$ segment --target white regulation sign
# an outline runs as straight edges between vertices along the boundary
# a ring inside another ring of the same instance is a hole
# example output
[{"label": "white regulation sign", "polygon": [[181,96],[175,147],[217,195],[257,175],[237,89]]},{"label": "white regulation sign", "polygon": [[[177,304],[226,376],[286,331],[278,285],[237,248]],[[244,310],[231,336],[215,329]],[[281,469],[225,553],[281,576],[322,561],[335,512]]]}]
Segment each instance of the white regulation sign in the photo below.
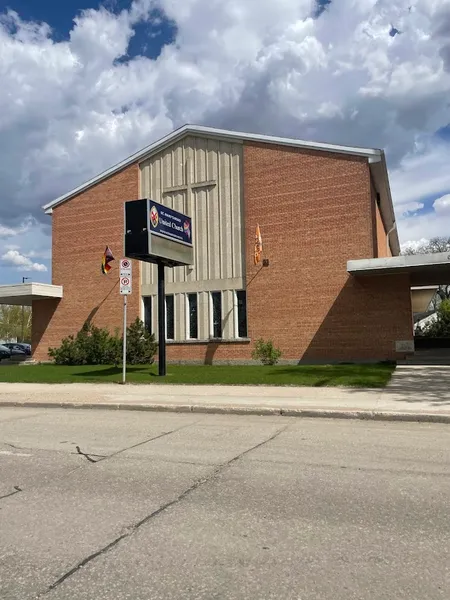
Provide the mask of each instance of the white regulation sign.
[{"label": "white regulation sign", "polygon": [[131,262],[128,258],[123,258],[120,262],[120,295],[128,295],[132,293],[132,269]]},{"label": "white regulation sign", "polygon": [[127,258],[123,258],[120,262],[120,276],[123,277],[130,277],[131,279],[132,271],[132,267],[131,260]]},{"label": "white regulation sign", "polygon": [[132,293],[132,287],[131,278],[129,277],[121,277],[120,280],[120,294],[123,295],[128,295]]}]

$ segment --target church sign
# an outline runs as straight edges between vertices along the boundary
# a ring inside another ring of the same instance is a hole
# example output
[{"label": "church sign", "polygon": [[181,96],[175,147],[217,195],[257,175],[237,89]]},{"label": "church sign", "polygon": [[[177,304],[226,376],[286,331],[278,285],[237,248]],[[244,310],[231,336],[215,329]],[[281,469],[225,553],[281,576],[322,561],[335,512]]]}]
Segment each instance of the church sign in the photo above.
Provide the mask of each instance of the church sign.
[{"label": "church sign", "polygon": [[153,234],[181,243],[192,245],[192,223],[190,217],[156,202],[149,200],[149,231]]},{"label": "church sign", "polygon": [[194,252],[192,234],[192,221],[191,217],[154,201],[150,199],[140,199],[125,202],[125,211],[124,252],[126,257],[150,263],[162,263],[169,267],[191,265],[194,261]]}]

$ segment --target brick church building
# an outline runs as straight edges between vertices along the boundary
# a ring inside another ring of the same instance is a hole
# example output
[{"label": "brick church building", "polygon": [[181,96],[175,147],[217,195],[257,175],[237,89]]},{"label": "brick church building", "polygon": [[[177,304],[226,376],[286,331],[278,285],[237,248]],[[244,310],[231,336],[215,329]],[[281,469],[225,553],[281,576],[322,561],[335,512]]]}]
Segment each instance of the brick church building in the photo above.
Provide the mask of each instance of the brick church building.
[{"label": "brick church building", "polygon": [[[292,362],[367,361],[403,358],[410,350],[413,337],[411,299],[411,265],[402,263],[385,159],[383,151],[261,136],[187,125],[43,207],[52,220],[52,286],[30,284],[25,292],[33,308],[33,355],[36,360],[47,360],[48,348],[59,345],[63,337],[77,332],[88,318],[101,327],[122,328],[122,298],[119,294],[119,259],[123,256],[124,202],[146,197],[193,217],[194,264],[166,270],[167,357],[169,361],[216,362],[249,361],[257,338],[271,339],[282,350],[283,358]],[[138,315],[152,332],[157,333],[156,266],[133,261],[133,293],[128,299],[128,318],[131,323]],[[116,257],[110,274],[101,273],[101,258],[107,245]],[[259,225],[262,238],[264,260],[254,265],[255,229]]]}]

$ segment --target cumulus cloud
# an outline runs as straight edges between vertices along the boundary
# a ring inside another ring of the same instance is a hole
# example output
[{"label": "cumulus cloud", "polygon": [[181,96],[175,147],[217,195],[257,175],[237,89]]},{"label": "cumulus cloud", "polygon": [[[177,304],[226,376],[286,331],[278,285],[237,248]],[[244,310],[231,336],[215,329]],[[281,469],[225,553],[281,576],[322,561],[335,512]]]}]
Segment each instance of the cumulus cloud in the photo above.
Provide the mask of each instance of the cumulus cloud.
[{"label": "cumulus cloud", "polygon": [[[17,226],[18,215],[29,214],[42,221],[41,206],[184,122],[191,122],[345,144],[385,147],[393,176],[393,196],[400,213],[416,214],[425,195],[444,196],[450,189],[450,176],[444,162],[450,155],[450,145],[441,142],[437,151],[433,133],[450,122],[448,40],[446,24],[450,18],[450,2],[429,0],[334,0],[320,16],[314,0],[183,0],[135,0],[130,9],[115,13],[102,8],[80,12],[67,40],[59,42],[47,24],[26,22],[14,11],[0,14],[1,83],[0,108],[0,177],[2,181],[0,204],[0,227],[7,231]],[[155,7],[176,24],[176,42],[165,47],[156,60],[127,54],[137,24],[155,19]],[[431,236],[438,225],[421,220],[422,233],[417,231],[418,216],[411,217],[398,229],[405,240]],[[392,26],[402,33],[391,37]]]},{"label": "cumulus cloud", "polygon": [[30,271],[45,272],[49,269],[43,264],[35,263],[28,257],[23,255],[17,250],[9,250],[1,256],[1,259],[5,265],[10,266],[15,266],[20,271]]},{"label": "cumulus cloud", "polygon": [[450,216],[450,194],[441,197],[434,201],[433,207],[438,216]]}]

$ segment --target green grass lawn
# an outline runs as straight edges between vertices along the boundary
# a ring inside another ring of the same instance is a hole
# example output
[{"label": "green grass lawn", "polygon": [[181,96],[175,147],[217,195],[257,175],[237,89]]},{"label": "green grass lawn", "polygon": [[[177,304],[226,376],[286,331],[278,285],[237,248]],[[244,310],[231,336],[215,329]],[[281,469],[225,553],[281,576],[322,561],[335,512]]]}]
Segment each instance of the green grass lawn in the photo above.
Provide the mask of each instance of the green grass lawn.
[{"label": "green grass lawn", "polygon": [[[157,366],[129,366],[127,370],[127,382],[139,384],[193,384],[226,385],[264,385],[315,386],[385,387],[391,377],[394,366],[382,364],[368,365],[345,364],[341,365],[309,366],[305,365],[295,366],[168,366],[166,378],[159,378],[157,374]],[[58,366],[50,364],[46,365],[18,366],[0,366],[0,382],[64,383],[83,382],[121,382],[121,368],[105,366]]]}]

